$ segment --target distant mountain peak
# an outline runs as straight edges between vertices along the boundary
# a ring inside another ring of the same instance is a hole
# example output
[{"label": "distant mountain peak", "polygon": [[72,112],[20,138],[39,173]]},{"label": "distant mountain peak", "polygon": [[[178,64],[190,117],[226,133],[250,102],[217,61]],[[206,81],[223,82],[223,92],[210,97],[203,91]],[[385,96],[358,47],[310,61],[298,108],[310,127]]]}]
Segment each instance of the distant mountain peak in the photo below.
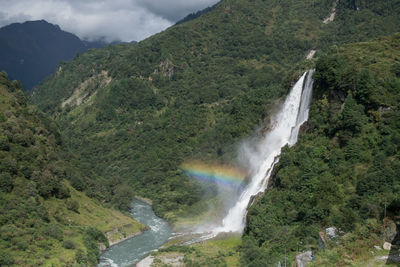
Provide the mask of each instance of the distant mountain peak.
[{"label": "distant mountain peak", "polygon": [[78,53],[82,53],[91,48],[100,48],[110,44],[105,38],[100,41],[84,41],[75,35],[71,33],[64,31],[57,25],[50,23],[45,20],[35,20],[21,23],[14,23],[0,28],[0,70],[5,70],[12,79],[20,80],[26,90],[30,90],[46,77],[53,73],[60,61],[70,61]]}]

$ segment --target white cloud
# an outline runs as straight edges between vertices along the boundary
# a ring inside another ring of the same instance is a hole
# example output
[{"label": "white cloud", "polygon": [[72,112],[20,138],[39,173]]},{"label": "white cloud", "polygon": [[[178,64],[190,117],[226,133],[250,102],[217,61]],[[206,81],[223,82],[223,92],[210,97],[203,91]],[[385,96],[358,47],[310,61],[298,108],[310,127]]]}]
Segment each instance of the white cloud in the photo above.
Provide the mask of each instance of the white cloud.
[{"label": "white cloud", "polygon": [[200,10],[213,5],[219,1],[213,0],[203,0],[199,1],[187,0],[169,0],[165,1],[161,0],[136,0],[137,3],[146,8],[151,12],[167,19],[175,22],[184,17],[190,13]]},{"label": "white cloud", "polygon": [[219,0],[84,0],[37,0],[33,1],[29,0],[0,0],[1,11],[0,12],[0,27],[15,22],[22,22],[28,20],[35,20],[44,19],[51,23],[58,24],[63,30],[71,32],[77,35],[81,38],[93,39],[104,36],[110,41],[115,40],[130,41],[134,40],[138,41],[163,30],[170,26],[183,17],[188,14],[215,4]]}]

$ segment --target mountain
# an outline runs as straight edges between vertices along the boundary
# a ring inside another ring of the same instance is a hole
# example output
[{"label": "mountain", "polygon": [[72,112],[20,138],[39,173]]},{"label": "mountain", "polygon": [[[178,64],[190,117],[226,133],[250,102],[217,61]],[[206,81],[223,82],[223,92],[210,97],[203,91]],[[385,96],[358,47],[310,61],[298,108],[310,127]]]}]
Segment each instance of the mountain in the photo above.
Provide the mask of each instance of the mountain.
[{"label": "mountain", "polygon": [[[116,181],[134,190],[135,194],[151,198],[155,212],[173,222],[180,217],[198,215],[214,203],[217,189],[216,183],[202,183],[189,178],[179,167],[190,160],[229,164],[235,162],[238,143],[261,125],[265,130],[277,104],[287,93],[291,85],[304,70],[316,67],[316,88],[308,124],[295,147],[285,148],[272,180],[272,188],[249,209],[241,253],[241,265],[246,266],[276,265],[288,255],[292,263],[297,250],[316,249],[319,232],[333,225],[348,235],[337,244],[326,244],[331,249],[317,254],[317,260],[323,265],[344,265],[347,261],[367,257],[369,244],[378,240],[386,205],[394,210],[399,186],[397,177],[398,169],[398,35],[371,41],[397,32],[400,24],[400,1],[344,1],[322,0],[294,1],[290,0],[268,1],[224,0],[212,10],[193,20],[177,25],[134,45],[122,44],[89,51],[78,56],[70,63],[61,63],[57,72],[35,89],[31,97],[32,102],[54,119],[60,128],[62,139],[79,161],[102,185],[87,192],[112,203],[112,198],[123,188],[108,190]],[[334,21],[322,23],[329,16],[335,3]],[[317,50],[316,59],[306,60],[310,50]],[[353,254],[347,252],[361,248]]]},{"label": "mountain", "polygon": [[[106,207],[96,198],[90,198],[81,191],[86,188],[94,193],[100,191],[90,186],[89,178],[94,183],[101,183],[101,180],[95,179],[91,173],[74,161],[74,156],[66,150],[62,143],[60,134],[54,122],[46,115],[27,103],[27,99],[19,82],[11,82],[5,73],[1,71],[0,76],[0,238],[0,266],[51,266],[72,265],[76,263],[80,263],[86,266],[96,266],[99,252],[98,243],[103,243],[108,247],[108,242],[125,237],[121,232],[125,234],[136,233],[142,230],[144,226],[135,221],[131,217],[112,209]],[[112,240],[107,239],[104,234],[118,228]]]},{"label": "mountain", "polygon": [[[370,255],[373,245],[382,246],[384,242],[393,242],[397,231],[390,230],[399,226],[400,204],[400,149],[398,139],[400,135],[400,61],[400,33],[368,42],[355,43],[333,48],[320,56],[316,64],[314,96],[310,112],[310,118],[296,146],[285,149],[276,168],[270,187],[266,194],[258,199],[248,212],[247,223],[243,239],[243,264],[247,266],[261,266],[260,263],[275,265],[288,254],[289,263],[294,263],[296,251],[312,250],[316,252],[313,266],[369,266],[378,260]],[[335,240],[326,239],[326,251],[321,250],[321,232],[332,226],[340,230]],[[394,261],[391,266],[398,266]]]},{"label": "mountain", "polygon": [[[293,66],[302,61],[310,48],[317,45],[316,33],[322,31],[323,26],[320,22],[324,16],[330,4],[327,0],[314,6],[303,2],[291,5],[286,9],[276,9],[280,4],[273,2],[250,2],[242,1],[223,1],[212,11],[194,20],[170,28],[135,45],[118,45],[97,50],[91,50],[77,57],[70,63],[61,64],[59,71],[34,91],[32,97],[32,102],[56,119],[68,144],[81,161],[93,167],[97,175],[107,177],[117,177],[129,182],[137,193],[153,199],[154,207],[158,214],[169,216],[198,202],[214,186],[206,185],[206,190],[182,173],[179,167],[185,160],[198,159],[209,161],[219,158],[228,162],[234,157],[235,142],[252,131],[269,113],[266,107],[288,91],[282,82],[290,83]],[[285,19],[287,11],[293,13],[293,23],[286,24],[269,21]],[[299,20],[307,16],[308,20]]]},{"label": "mountain", "polygon": [[69,146],[84,164],[92,166],[97,175],[105,177],[117,177],[129,183],[137,193],[153,199],[156,213],[171,218],[199,201],[204,195],[215,194],[215,186],[206,184],[201,185],[187,177],[178,167],[187,160],[198,160],[231,163],[235,156],[236,144],[242,137],[247,136],[272,113],[272,104],[286,93],[291,82],[302,70],[313,65],[305,57],[312,48],[328,49],[331,45],[365,40],[395,32],[400,24],[397,14],[398,1],[390,3],[393,7],[382,12],[383,1],[369,2],[357,10],[346,1],[338,3],[336,20],[328,25],[321,22],[330,15],[334,1],[263,1],[227,0],[221,2],[211,11],[196,19],[170,28],[135,45],[118,45],[84,53],[69,63],[62,64],[59,71],[34,91],[32,101],[56,120]]},{"label": "mountain", "polygon": [[16,23],[0,28],[0,69],[6,71],[12,79],[16,79],[20,81],[26,90],[30,90],[46,77],[55,72],[56,68],[60,61],[67,61],[72,60],[75,55],[86,51],[90,48],[100,48],[109,44],[101,40],[92,42],[87,41],[83,41],[73,34],[61,30],[59,26],[51,24],[43,20],[39,21],[29,21],[22,23]]}]

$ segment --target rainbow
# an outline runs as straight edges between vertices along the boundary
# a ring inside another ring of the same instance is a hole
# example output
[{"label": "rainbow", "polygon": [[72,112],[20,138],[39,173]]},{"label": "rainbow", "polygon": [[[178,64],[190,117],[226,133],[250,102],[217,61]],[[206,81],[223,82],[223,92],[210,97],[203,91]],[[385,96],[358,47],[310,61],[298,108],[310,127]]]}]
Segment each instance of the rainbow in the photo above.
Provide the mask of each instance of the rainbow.
[{"label": "rainbow", "polygon": [[185,163],[181,165],[180,169],[187,175],[193,178],[204,181],[211,181],[215,182],[219,184],[231,186],[240,186],[247,174],[247,173],[242,170],[232,166],[227,165],[205,164],[201,162],[195,161],[191,161]]}]

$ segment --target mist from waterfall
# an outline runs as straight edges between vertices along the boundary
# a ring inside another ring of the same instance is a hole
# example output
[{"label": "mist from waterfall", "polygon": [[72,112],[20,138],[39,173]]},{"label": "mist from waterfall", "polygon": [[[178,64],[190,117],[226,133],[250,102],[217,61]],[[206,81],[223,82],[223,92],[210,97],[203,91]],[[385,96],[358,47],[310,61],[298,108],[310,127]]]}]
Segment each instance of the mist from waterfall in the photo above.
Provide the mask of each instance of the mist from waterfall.
[{"label": "mist from waterfall", "polygon": [[310,70],[309,72],[305,72],[292,88],[281,109],[275,116],[271,118],[270,129],[262,138],[256,141],[244,142],[240,148],[239,153],[240,158],[244,159],[250,171],[250,182],[242,192],[236,203],[229,211],[223,220],[222,225],[213,229],[213,235],[223,232],[242,232],[245,226],[245,219],[247,212],[247,208],[253,196],[265,191],[268,185],[268,181],[271,175],[274,165],[278,162],[282,147],[286,145],[292,146],[297,142],[299,131],[302,124],[307,121],[312,94],[313,81],[312,76],[315,70]]}]

